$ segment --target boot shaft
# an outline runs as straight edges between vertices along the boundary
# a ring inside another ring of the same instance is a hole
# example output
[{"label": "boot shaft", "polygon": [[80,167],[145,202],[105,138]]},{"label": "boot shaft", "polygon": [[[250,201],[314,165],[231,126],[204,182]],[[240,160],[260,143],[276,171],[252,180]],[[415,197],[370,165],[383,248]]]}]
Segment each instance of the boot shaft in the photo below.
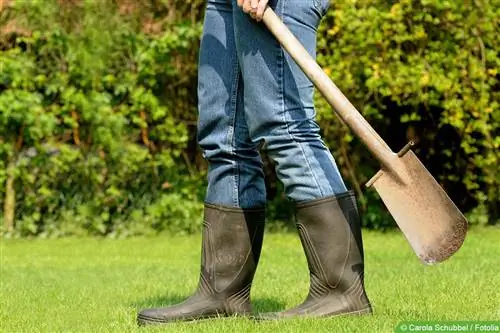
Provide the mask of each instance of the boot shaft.
[{"label": "boot shaft", "polygon": [[237,315],[244,315],[251,312],[250,295],[251,284],[260,255],[263,238],[265,213],[263,209],[257,209],[253,210],[223,207],[206,204],[203,225],[201,267],[200,280],[197,291],[184,302],[163,308],[155,308],[142,310],[138,316],[138,322],[142,325],[164,323],[176,321],[193,320],[223,316]]},{"label": "boot shaft", "polygon": [[200,292],[220,294],[223,298],[239,292],[244,288],[249,290],[260,256],[263,239],[265,215],[265,209],[245,209],[217,206],[206,204],[203,225],[202,248],[200,288]]},{"label": "boot shaft", "polygon": [[296,222],[302,244],[306,255],[311,277],[311,291],[322,289],[337,290],[340,294],[353,287],[353,283],[363,283],[364,262],[363,257],[363,248],[359,215],[355,197],[351,191],[343,195],[311,201],[296,206]]},{"label": "boot shaft", "polygon": [[364,272],[362,243],[358,212],[355,198],[352,192],[334,197],[330,197],[297,204],[295,217],[297,226],[310,271],[310,286],[307,298],[299,305],[286,311],[264,314],[256,318],[263,320],[297,317],[331,317],[339,315],[356,314],[368,314],[372,312],[370,303],[364,289],[363,276]]}]

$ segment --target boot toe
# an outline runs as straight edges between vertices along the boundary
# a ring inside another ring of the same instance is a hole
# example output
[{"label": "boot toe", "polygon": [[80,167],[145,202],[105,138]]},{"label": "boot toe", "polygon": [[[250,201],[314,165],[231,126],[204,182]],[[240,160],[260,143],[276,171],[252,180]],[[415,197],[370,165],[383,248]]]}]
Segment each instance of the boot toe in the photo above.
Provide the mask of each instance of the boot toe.
[{"label": "boot toe", "polygon": [[149,325],[168,323],[178,321],[190,321],[204,318],[205,316],[203,312],[195,313],[186,309],[179,309],[176,305],[168,308],[149,309],[145,309],[139,312],[137,317],[137,321],[140,326]]},{"label": "boot toe", "polygon": [[150,324],[161,323],[165,321],[161,319],[163,318],[162,317],[157,309],[145,309],[141,311],[140,311],[137,316],[137,323],[141,326]]},{"label": "boot toe", "polygon": [[218,317],[222,317],[226,315],[219,305],[214,303],[209,300],[199,300],[197,298],[195,302],[191,301],[163,308],[151,308],[140,311],[137,317],[137,321],[140,326],[169,323],[179,321],[193,321]]}]

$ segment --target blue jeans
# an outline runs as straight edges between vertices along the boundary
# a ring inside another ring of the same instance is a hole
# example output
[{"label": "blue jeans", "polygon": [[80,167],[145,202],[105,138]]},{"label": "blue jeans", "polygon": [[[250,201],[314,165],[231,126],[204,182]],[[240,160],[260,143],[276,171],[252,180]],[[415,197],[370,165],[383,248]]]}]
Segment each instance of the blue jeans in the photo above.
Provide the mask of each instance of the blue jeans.
[{"label": "blue jeans", "polygon": [[[333,157],[321,138],[315,118],[315,110],[313,102],[313,85],[287,53],[285,53],[263,23],[256,22],[236,5],[236,0],[208,0],[200,49],[198,94],[199,108],[198,142],[209,165],[206,203],[245,208],[265,207],[266,196],[262,161],[258,150],[263,148],[276,165],[276,172],[288,198],[297,202],[307,201],[346,192],[346,188]],[[274,0],[269,4],[315,58],[317,28],[330,0]]]}]

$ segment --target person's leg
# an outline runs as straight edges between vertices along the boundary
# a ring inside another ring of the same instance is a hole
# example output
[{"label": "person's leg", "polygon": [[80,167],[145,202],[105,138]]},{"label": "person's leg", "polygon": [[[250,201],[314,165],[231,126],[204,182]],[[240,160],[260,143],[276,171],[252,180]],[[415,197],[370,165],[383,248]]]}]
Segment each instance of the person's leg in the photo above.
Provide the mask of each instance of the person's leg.
[{"label": "person's leg", "polygon": [[[318,126],[315,120],[315,110],[313,102],[313,85],[287,53],[283,52],[279,44],[262,23],[255,22],[238,8],[234,13],[237,48],[244,81],[245,111],[251,137],[256,142],[263,141],[268,154],[275,161],[278,178],[283,182],[286,194],[293,201],[305,201],[346,192],[346,188],[333,158],[320,136]],[[327,0],[275,0],[270,3],[277,13],[313,56],[316,52],[316,30]]]},{"label": "person's leg", "polygon": [[[276,163],[277,175],[284,185],[287,196],[295,202],[296,222],[310,271],[310,288],[308,298],[298,307],[284,312],[262,315],[260,319],[272,319],[305,315],[312,316],[332,316],[349,313],[358,314],[371,312],[371,307],[365,293],[363,280],[364,268],[360,223],[355,198],[346,188],[332,156],[320,137],[319,128],[315,120],[315,111],[313,103],[313,85],[263,25],[256,22],[240,10],[234,10],[234,18],[237,50],[244,81],[245,112],[250,134],[254,141],[263,141],[269,155]],[[317,27],[329,0],[274,0],[271,5],[284,22],[312,55],[315,56]]]},{"label": "person's leg", "polygon": [[199,67],[199,124],[198,137],[200,145],[209,164],[208,183],[204,216],[200,282],[196,292],[183,303],[163,308],[144,309],[138,314],[138,321],[140,325],[165,323],[183,320],[197,320],[205,318],[251,313],[250,288],[258,262],[263,239],[265,213],[264,209],[266,197],[262,165],[257,146],[250,141],[243,111],[242,82],[236,54],[233,27],[231,0],[208,0],[200,52]]},{"label": "person's leg", "polygon": [[243,208],[261,208],[265,206],[266,196],[262,161],[258,151],[258,146],[250,140],[243,105],[243,82],[236,52],[230,0],[210,0],[208,5],[201,46],[199,68],[199,85],[198,89],[199,103],[198,139],[204,155],[209,164],[208,183],[206,198],[207,203]]}]

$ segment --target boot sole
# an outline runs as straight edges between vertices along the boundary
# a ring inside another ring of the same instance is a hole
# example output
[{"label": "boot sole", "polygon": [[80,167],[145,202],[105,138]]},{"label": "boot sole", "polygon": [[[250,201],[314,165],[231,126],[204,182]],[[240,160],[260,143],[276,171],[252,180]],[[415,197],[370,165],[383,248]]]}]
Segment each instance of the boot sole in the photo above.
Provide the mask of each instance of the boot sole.
[{"label": "boot sole", "polygon": [[189,318],[182,318],[174,320],[154,318],[150,317],[140,316],[140,314],[137,318],[137,323],[139,326],[156,325],[160,325],[180,323],[195,323],[200,321],[204,321],[214,319],[219,319],[219,320],[235,318],[249,318],[249,315],[241,314],[223,315],[225,314],[214,314],[212,315],[205,315]]},{"label": "boot sole", "polygon": [[291,319],[324,319],[340,317],[347,316],[353,316],[370,315],[374,312],[371,307],[363,309],[360,310],[335,314],[329,314],[316,316],[314,315],[301,314],[285,316],[267,317],[253,316],[249,317],[253,320],[261,322],[268,321],[282,320]]}]

